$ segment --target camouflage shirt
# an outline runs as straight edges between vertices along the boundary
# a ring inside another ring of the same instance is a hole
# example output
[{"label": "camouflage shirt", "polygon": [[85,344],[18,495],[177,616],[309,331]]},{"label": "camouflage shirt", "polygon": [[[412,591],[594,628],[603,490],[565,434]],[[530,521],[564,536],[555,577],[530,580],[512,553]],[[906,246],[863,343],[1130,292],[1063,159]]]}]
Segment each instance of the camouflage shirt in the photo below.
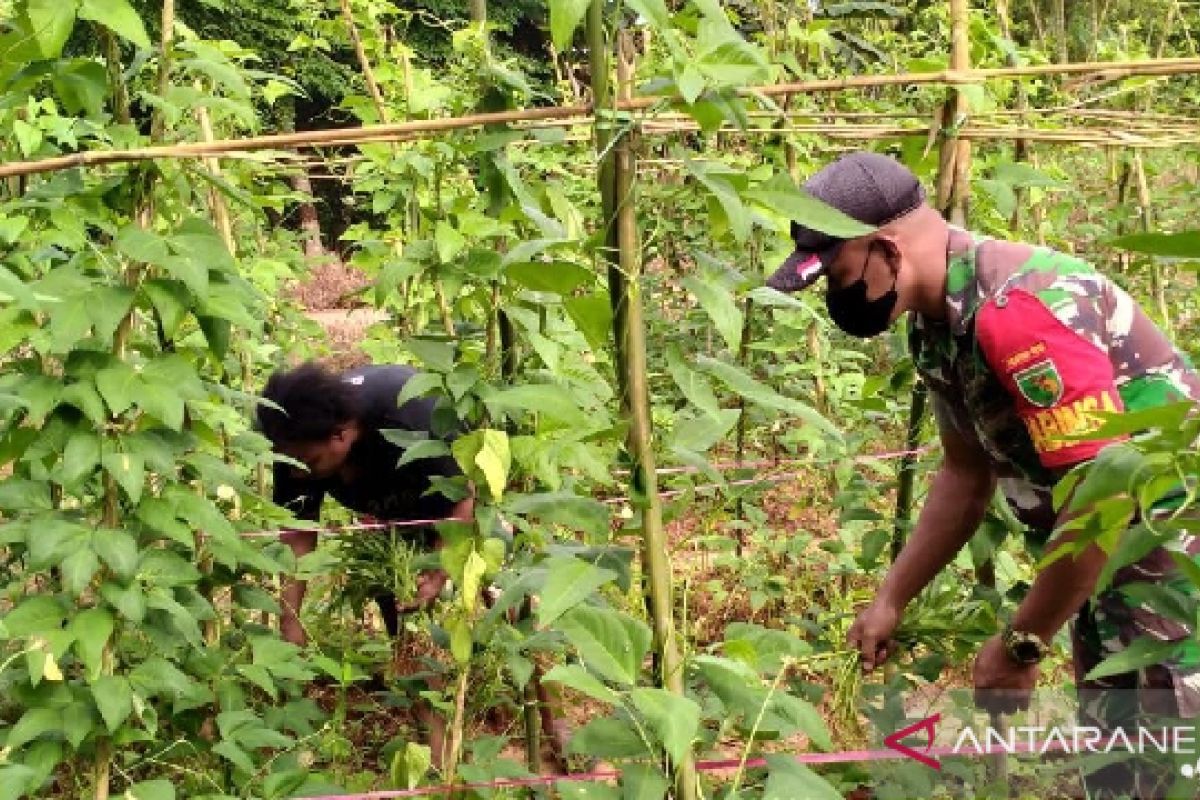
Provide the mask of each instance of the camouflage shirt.
[{"label": "camouflage shirt", "polygon": [[918,372],[929,387],[939,428],[954,430],[979,445],[986,454],[1016,515],[1026,524],[1045,533],[1054,527],[1054,513],[1050,498],[1058,471],[1094,457],[1107,441],[1075,441],[1064,437],[1096,429],[1101,421],[1089,412],[1135,410],[1186,397],[1200,401],[1200,377],[1127,293],[1085,261],[1046,248],[984,238],[952,228],[944,321],[913,314],[909,343]]}]

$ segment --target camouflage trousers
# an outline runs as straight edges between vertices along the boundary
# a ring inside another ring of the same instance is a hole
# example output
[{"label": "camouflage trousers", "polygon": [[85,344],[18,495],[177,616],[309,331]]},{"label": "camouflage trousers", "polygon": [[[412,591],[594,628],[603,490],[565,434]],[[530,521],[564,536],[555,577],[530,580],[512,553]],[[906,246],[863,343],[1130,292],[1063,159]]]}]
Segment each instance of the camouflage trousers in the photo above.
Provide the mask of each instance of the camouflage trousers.
[{"label": "camouflage trousers", "polygon": [[[1127,597],[1121,590],[1137,583],[1164,583],[1177,575],[1175,565],[1169,554],[1159,547],[1137,562],[1119,570],[1109,588],[1082,607],[1071,627],[1075,674],[1079,697],[1079,725],[1099,728],[1110,733],[1122,727],[1128,734],[1139,724],[1154,728],[1172,725],[1174,720],[1187,720],[1189,725],[1200,723],[1200,664],[1185,664],[1174,658],[1120,674],[1085,681],[1085,675],[1107,658],[1130,647],[1133,642],[1144,637],[1163,642],[1186,640],[1196,634],[1186,625]],[[1168,790],[1179,774],[1176,767],[1139,758],[1111,764],[1085,775],[1084,782],[1089,798],[1165,798],[1175,795]],[[1191,539],[1186,549],[1194,555],[1200,551],[1200,539]]]}]

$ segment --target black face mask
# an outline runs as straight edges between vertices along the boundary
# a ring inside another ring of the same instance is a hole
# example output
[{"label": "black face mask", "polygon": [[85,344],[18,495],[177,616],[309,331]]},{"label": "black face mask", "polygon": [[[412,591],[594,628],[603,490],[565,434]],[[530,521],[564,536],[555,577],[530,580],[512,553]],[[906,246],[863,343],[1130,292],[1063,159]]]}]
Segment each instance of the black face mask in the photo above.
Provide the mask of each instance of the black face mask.
[{"label": "black face mask", "polygon": [[894,277],[892,287],[881,296],[873,300],[867,300],[868,290],[865,274],[875,242],[869,247],[860,277],[855,282],[841,288],[827,290],[825,300],[831,320],[846,333],[859,338],[870,338],[884,332],[889,326],[898,298],[896,286],[898,276]]}]

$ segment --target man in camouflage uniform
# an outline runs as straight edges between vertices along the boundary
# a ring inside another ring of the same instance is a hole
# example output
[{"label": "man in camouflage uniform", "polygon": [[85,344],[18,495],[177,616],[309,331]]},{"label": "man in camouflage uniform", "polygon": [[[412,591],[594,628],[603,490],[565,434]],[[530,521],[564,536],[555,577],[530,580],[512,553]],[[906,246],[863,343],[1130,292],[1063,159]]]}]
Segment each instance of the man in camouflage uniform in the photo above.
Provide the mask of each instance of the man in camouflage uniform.
[{"label": "man in camouflage uniform", "polygon": [[[883,581],[875,600],[855,620],[848,637],[868,670],[887,659],[904,608],[955,555],[978,528],[998,484],[1032,539],[1045,542],[1064,517],[1055,513],[1050,496],[1055,483],[1069,468],[1092,459],[1110,441],[1071,439],[1101,426],[1095,411],[1139,410],[1174,400],[1200,400],[1200,378],[1127,293],[1085,262],[1048,249],[985,238],[948,225],[927,203],[918,179],[898,162],[876,153],[853,153],[824,168],[806,183],[807,192],[875,230],[857,238],[841,239],[792,223],[795,251],[767,282],[777,290],[795,292],[827,276],[826,304],[833,322],[846,332],[866,339],[884,332],[906,310],[910,315],[910,345],[917,371],[930,390],[944,455],[913,533]],[[1108,556],[1093,545],[1077,556],[1059,558],[1041,571],[1003,633],[983,645],[973,668],[977,701],[998,712],[1027,707],[1048,642],[1073,617],[1072,640],[1083,723],[1110,729],[1129,712],[1102,708],[1110,697],[1136,698],[1144,712],[1191,717],[1200,715],[1200,674],[1177,663],[1163,663],[1104,679],[1084,682],[1086,672],[1145,633],[1163,641],[1191,636],[1188,628],[1143,606],[1131,607],[1117,589],[1132,582],[1171,580],[1174,564],[1163,547],[1117,572],[1111,587],[1091,597]],[[1132,778],[1118,766],[1087,782],[1129,792]],[[1195,541],[1177,543],[1194,555]]]}]

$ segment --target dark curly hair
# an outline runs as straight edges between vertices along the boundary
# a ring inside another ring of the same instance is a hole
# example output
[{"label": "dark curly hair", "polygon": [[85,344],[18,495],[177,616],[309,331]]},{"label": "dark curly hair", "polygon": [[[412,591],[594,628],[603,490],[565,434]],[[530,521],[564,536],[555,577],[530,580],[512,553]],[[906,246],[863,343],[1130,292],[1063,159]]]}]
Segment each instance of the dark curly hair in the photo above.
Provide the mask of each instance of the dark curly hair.
[{"label": "dark curly hair", "polygon": [[359,412],[358,400],[353,387],[336,374],[313,362],[309,362],[293,369],[276,371],[269,379],[262,396],[279,408],[260,402],[257,409],[258,429],[275,445],[327,440],[338,427],[358,418]]}]

